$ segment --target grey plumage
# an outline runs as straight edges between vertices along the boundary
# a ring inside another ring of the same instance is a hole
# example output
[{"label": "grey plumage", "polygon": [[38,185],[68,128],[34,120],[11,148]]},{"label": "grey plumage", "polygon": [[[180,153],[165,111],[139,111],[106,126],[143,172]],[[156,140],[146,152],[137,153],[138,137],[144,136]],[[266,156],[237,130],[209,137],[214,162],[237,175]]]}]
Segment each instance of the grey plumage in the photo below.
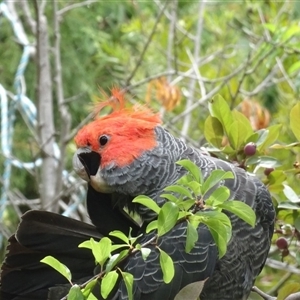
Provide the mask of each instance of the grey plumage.
[{"label": "grey plumage", "polygon": [[[206,227],[201,225],[198,229],[199,237],[194,250],[196,259],[190,268],[186,268],[187,262],[190,258],[189,254],[184,253],[185,225],[176,226],[173,231],[161,240],[161,245],[170,254],[176,265],[177,274],[174,280],[178,280],[177,287],[181,287],[186,284],[210,277],[206,283],[201,296],[201,300],[216,300],[220,299],[237,300],[247,299],[254,282],[261,270],[266,260],[273,231],[275,214],[270,195],[265,186],[255,177],[249,174],[242,169],[224,161],[205,155],[196,149],[189,147],[183,142],[175,138],[159,125],[155,130],[158,146],[152,150],[145,152],[130,165],[122,168],[112,164],[101,170],[101,174],[108,184],[116,193],[134,196],[144,194],[152,198],[161,206],[166,201],[159,196],[165,187],[173,183],[186,173],[185,169],[174,163],[182,159],[189,159],[199,166],[205,179],[213,170],[220,169],[233,172],[235,179],[226,179],[218,184],[228,186],[231,193],[229,198],[242,201],[250,206],[256,213],[256,226],[253,228],[231,213],[227,213],[232,223],[232,237],[228,245],[227,253],[222,259],[218,259],[215,244]],[[143,263],[139,254],[132,258],[126,267],[134,274],[136,281],[135,289],[140,291],[136,293],[135,299],[149,299],[145,296],[146,292],[145,278],[150,277],[148,286],[154,285],[153,289],[159,290],[163,284],[161,274],[156,272],[152,274],[153,265],[159,269],[158,261],[154,258],[158,251],[154,249],[149,259],[156,262],[149,265],[147,270],[147,263]],[[127,205],[132,210],[138,213],[146,222],[151,220],[155,215],[151,210],[140,205],[121,200],[118,204],[122,207]],[[119,290],[119,299],[127,299],[122,289]],[[173,246],[168,244],[168,237],[172,237]],[[139,268],[145,269],[141,278]],[[171,296],[163,299],[173,299],[174,293]],[[207,262],[203,261],[202,257],[207,257]],[[184,277],[189,280],[179,279]],[[144,293],[143,297],[137,296]],[[211,257],[215,260],[213,263]]]}]

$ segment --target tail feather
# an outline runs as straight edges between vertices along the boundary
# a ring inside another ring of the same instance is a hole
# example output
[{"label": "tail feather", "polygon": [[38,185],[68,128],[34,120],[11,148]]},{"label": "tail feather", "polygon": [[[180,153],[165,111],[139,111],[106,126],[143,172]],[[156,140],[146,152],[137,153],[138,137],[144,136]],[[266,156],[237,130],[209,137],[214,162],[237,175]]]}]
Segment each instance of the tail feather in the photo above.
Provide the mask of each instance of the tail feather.
[{"label": "tail feather", "polygon": [[6,257],[1,270],[1,276],[0,299],[5,300],[11,300],[48,299],[49,288],[58,285],[66,285],[68,282],[65,278],[52,268],[47,265],[39,261],[50,254],[70,268],[73,282],[82,281],[83,278],[92,276],[95,266],[94,259],[90,250],[77,247],[80,243],[92,237],[99,240],[102,236],[93,226],[52,213],[40,211],[30,211],[23,215],[21,222],[15,235],[10,238]]}]

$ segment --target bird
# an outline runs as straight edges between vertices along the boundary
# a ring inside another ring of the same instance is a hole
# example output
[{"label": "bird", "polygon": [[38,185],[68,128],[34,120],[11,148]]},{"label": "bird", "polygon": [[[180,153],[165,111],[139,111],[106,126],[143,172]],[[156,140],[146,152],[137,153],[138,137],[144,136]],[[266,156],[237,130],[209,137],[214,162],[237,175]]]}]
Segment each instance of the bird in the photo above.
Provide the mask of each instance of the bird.
[{"label": "bird", "polygon": [[[220,258],[217,245],[210,231],[204,223],[197,227],[198,239],[190,253],[185,252],[185,246],[187,231],[187,222],[179,222],[167,233],[157,239],[156,244],[148,245],[151,251],[147,259],[143,259],[142,254],[138,251],[128,257],[122,264],[122,270],[131,273],[134,279],[133,288],[133,300],[160,299],[173,300],[179,291],[190,283],[206,280],[200,295],[200,300],[243,300],[248,298],[255,280],[264,266],[270,247],[274,226],[275,212],[270,195],[265,185],[257,178],[229,162],[208,155],[175,137],[163,127],[160,116],[146,106],[136,105],[132,107],[127,106],[126,97],[121,89],[114,88],[109,99],[100,103],[95,110],[96,118],[80,130],[75,137],[77,149],[73,157],[73,168],[82,179],[88,182],[87,199],[87,210],[93,226],[47,212],[31,211],[24,215],[16,234],[12,236],[5,261],[2,267],[0,293],[2,300],[35,298],[18,298],[16,290],[11,284],[15,275],[18,271],[29,278],[35,276],[30,268],[30,261],[36,269],[40,262],[30,257],[32,251],[43,255],[51,253],[61,258],[78,276],[74,279],[80,282],[94,272],[94,265],[87,264],[81,271],[76,266],[78,260],[84,265],[84,261],[95,262],[82,248],[73,247],[74,257],[66,255],[63,249],[71,239],[70,245],[78,244],[89,236],[94,237],[99,240],[113,230],[119,230],[127,234],[130,230],[139,236],[138,243],[143,244],[153,237],[153,233],[146,233],[146,226],[157,217],[156,213],[147,207],[132,201],[137,195],[145,195],[154,200],[161,208],[167,201],[161,195],[166,187],[176,183],[188,171],[176,162],[186,158],[197,166],[205,180],[215,170],[231,171],[235,178],[222,180],[212,188],[211,192],[220,186],[226,186],[230,192],[229,201],[236,199],[250,206],[256,214],[255,226],[252,227],[234,214],[224,211],[231,221],[232,232],[225,255]],[[51,271],[51,275],[40,278],[38,287],[25,287],[26,293],[42,291],[45,298],[36,299],[57,299],[55,288],[65,291],[63,283]],[[174,262],[175,274],[169,285],[164,282],[159,262],[159,248],[168,253]],[[121,278],[107,299],[119,300],[128,298],[125,282]],[[142,226],[136,223],[126,212],[137,214],[142,221]],[[104,116],[97,116],[107,106],[112,107],[112,112]],[[39,240],[34,239],[39,230],[43,231],[43,238]],[[30,224],[37,222],[34,230],[27,230]],[[29,251],[28,263],[23,264],[27,254],[24,248]],[[55,224],[59,224],[51,234],[51,229]],[[18,258],[24,253],[24,258],[21,263]],[[52,288],[54,298],[48,296]],[[37,217],[45,213],[48,217]],[[103,299],[99,293],[96,299]]]}]

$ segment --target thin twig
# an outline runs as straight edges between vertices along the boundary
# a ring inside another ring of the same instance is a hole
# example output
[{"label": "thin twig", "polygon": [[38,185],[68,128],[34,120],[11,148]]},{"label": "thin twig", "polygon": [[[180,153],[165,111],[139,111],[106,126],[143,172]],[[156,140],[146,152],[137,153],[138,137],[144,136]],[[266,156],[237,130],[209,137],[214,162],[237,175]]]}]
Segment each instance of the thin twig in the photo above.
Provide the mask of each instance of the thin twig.
[{"label": "thin twig", "polygon": [[67,143],[72,140],[80,129],[95,117],[95,113],[93,112],[86,117],[74,128],[72,130],[65,138],[65,143]]},{"label": "thin twig", "polygon": [[136,73],[141,64],[145,54],[156,31],[156,29],[162,16],[165,9],[169,2],[167,1],[165,1],[165,3],[163,7],[159,13],[156,19],[156,21],[154,25],[146,43],[142,51],[134,69],[126,80],[125,83],[125,87],[129,85],[132,79]]},{"label": "thin twig", "polygon": [[[80,286],[81,289],[86,287],[87,285],[87,284],[96,279],[100,279],[106,272],[107,271],[103,271],[98,274],[95,275],[91,278],[82,284]],[[118,263],[119,264],[131,255],[135,253],[140,251],[139,249],[135,248],[134,248],[131,250],[130,248],[128,254],[121,259]],[[156,233],[155,235],[143,244],[142,243],[141,248],[143,248],[149,245],[154,241],[157,240],[158,236]],[[59,300],[67,300],[67,296],[64,297]],[[124,247],[126,246],[125,244]]]},{"label": "thin twig", "polygon": [[267,294],[272,295],[276,293],[283,285],[293,274],[291,273],[286,273],[282,278],[281,277],[277,283],[276,281],[276,283],[268,292],[267,290]]},{"label": "thin twig", "polygon": [[22,0],[24,1],[20,1],[17,3],[21,6],[23,13],[24,11],[25,20],[29,26],[32,33],[35,34],[36,34],[36,22],[33,18],[31,14],[31,12],[28,4],[28,0]]},{"label": "thin twig", "polygon": [[60,31],[60,27],[58,18],[57,13],[58,9],[56,0],[52,0],[53,7],[53,11],[54,33],[54,57],[55,65],[54,63],[55,73],[54,80],[59,113],[60,115],[60,161],[57,168],[57,176],[58,180],[56,182],[56,195],[62,190],[62,173],[64,169],[65,165],[66,151],[67,144],[64,137],[70,133],[71,121],[71,116],[68,110],[68,108],[64,100],[63,82],[62,75],[62,66],[61,62],[60,49],[60,38],[61,40]]},{"label": "thin twig", "polygon": [[[240,92],[240,89],[246,77],[246,75],[247,65],[246,65],[243,73],[238,82],[238,85],[235,93],[231,98],[231,109],[233,109],[234,108],[237,97]],[[251,52],[250,51],[247,58],[247,62],[249,66],[251,59]]]},{"label": "thin twig", "polygon": [[276,298],[269,295],[265,293],[259,289],[255,286],[253,286],[252,289],[253,292],[255,292],[259,295],[265,300],[276,300]]},{"label": "thin twig", "polygon": [[[200,54],[202,37],[203,23],[205,5],[205,1],[203,0],[199,2],[198,13],[198,17],[197,28],[195,44],[193,55],[193,61],[198,62]],[[191,78],[188,88],[188,93],[186,103],[186,108],[188,108],[192,105],[194,97],[195,92],[196,80],[192,79]],[[191,120],[191,114],[185,114],[183,124],[181,132],[182,136],[186,136],[188,132],[190,126]],[[196,72],[196,76],[200,78],[200,74]],[[195,63],[194,65],[192,61],[193,68],[194,70]],[[203,94],[200,96],[205,97]]]},{"label": "thin twig", "polygon": [[84,1],[79,3],[75,3],[65,7],[58,11],[57,12],[57,16],[61,16],[65,13],[71,10],[76,8],[80,8],[80,7],[89,5],[93,3],[99,2],[99,0],[86,0],[88,1]]}]

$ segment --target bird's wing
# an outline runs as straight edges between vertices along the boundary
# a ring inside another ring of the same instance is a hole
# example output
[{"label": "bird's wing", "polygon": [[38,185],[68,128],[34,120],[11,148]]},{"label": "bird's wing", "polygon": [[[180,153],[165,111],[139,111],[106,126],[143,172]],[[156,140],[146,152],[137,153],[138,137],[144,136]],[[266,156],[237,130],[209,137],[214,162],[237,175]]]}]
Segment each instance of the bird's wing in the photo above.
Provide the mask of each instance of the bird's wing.
[{"label": "bird's wing", "polygon": [[94,226],[53,213],[42,211],[29,211],[23,215],[17,231],[9,240],[6,257],[1,270],[1,280],[0,295],[2,300],[23,299],[23,300],[36,299],[43,300],[47,299],[48,288],[58,284],[67,284],[67,280],[54,269],[40,262],[46,255],[52,255],[61,262],[69,267],[74,281],[78,280],[87,276],[91,278],[95,266],[94,257],[89,249],[82,248],[78,248],[78,245],[91,237],[99,240],[102,236]]}]

